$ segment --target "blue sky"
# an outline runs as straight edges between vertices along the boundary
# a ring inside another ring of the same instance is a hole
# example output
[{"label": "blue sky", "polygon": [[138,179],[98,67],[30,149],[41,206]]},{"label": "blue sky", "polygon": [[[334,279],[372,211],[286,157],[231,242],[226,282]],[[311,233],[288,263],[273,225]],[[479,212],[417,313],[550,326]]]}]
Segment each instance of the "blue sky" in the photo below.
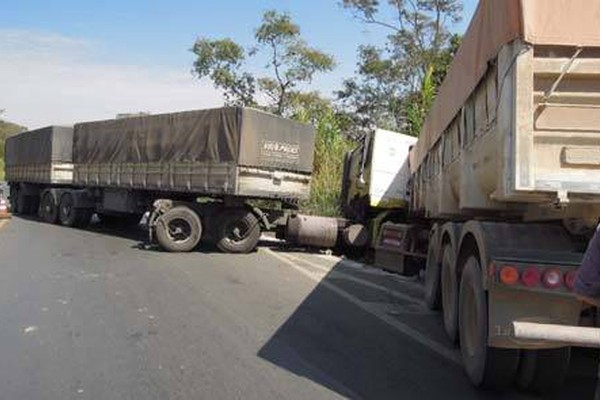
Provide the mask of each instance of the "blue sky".
[{"label": "blue sky", "polygon": [[[135,0],[125,1],[107,0],[95,2],[80,0],[19,0],[3,4],[0,14],[0,92],[5,94],[0,101],[0,109],[6,109],[5,117],[32,127],[54,123],[69,124],[82,120],[113,117],[117,112],[140,111],[162,112],[187,108],[199,108],[219,105],[220,97],[207,82],[195,82],[190,73],[193,56],[188,50],[198,36],[229,37],[245,45],[251,45],[253,32],[265,10],[272,9],[289,12],[302,29],[302,33],[309,43],[336,56],[338,67],[333,74],[316,80],[313,87],[329,95],[343,79],[354,73],[356,48],[360,43],[382,43],[386,32],[376,27],[363,25],[339,6],[339,0],[292,0],[150,1]],[[458,33],[465,30],[477,1],[465,0],[465,20],[454,28]]]}]

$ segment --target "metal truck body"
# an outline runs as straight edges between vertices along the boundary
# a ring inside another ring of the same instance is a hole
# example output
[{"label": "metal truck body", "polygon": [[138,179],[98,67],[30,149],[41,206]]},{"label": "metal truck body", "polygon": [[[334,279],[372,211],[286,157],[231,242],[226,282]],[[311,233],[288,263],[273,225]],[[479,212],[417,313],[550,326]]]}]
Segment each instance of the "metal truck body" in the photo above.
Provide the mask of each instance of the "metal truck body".
[{"label": "metal truck body", "polygon": [[[585,313],[572,292],[577,269],[600,214],[600,39],[593,16],[600,12],[599,1],[570,0],[568,8],[559,0],[482,0],[454,61],[425,122],[423,132],[407,157],[412,176],[406,188],[411,203],[396,210],[392,218],[389,210],[373,208],[369,202],[352,203],[362,197],[352,184],[346,193],[351,218],[369,226],[375,250],[375,264],[402,273],[414,273],[424,260],[425,300],[431,309],[441,309],[448,339],[460,345],[467,376],[478,386],[504,388],[513,384],[536,391],[550,391],[562,382],[569,364],[570,348],[579,326],[595,324],[588,309]],[[561,335],[548,333],[556,324],[567,328]],[[368,163],[361,170],[373,173],[368,156],[361,157]],[[398,169],[408,161],[404,157],[394,160]],[[360,163],[349,158],[349,170]]]},{"label": "metal truck body", "polygon": [[165,249],[172,251],[190,251],[202,240],[215,242],[220,249],[227,252],[248,252],[256,246],[261,228],[270,229],[275,217],[245,203],[250,199],[264,199],[292,205],[309,196],[314,146],[314,130],[309,126],[256,110],[244,108],[223,108],[157,115],[142,116],[76,124],[74,129],[51,127],[10,137],[6,142],[7,178],[11,188],[11,200],[17,213],[38,213],[45,221],[67,225],[85,225],[94,212],[105,220],[138,222],[143,213],[150,211],[149,225],[151,233]]}]

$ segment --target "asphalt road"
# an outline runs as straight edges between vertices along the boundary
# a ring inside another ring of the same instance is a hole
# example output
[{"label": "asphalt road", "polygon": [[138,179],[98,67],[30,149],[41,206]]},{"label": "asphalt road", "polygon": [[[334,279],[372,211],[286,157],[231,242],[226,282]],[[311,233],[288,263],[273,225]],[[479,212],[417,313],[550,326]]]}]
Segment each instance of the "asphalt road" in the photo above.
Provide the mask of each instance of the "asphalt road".
[{"label": "asphalt road", "polygon": [[[189,254],[171,254],[138,248],[144,232],[137,229],[121,232],[96,225],[87,230],[69,229],[14,217],[9,223],[0,223],[0,399],[323,399],[343,397],[369,399],[508,399],[532,397],[516,392],[500,394],[479,391],[471,387],[462,370],[458,351],[444,338],[440,316],[424,308],[420,283],[319,255],[263,247],[256,253],[242,256],[224,255],[207,250]],[[577,351],[566,387],[553,398],[592,398],[595,354]]]}]

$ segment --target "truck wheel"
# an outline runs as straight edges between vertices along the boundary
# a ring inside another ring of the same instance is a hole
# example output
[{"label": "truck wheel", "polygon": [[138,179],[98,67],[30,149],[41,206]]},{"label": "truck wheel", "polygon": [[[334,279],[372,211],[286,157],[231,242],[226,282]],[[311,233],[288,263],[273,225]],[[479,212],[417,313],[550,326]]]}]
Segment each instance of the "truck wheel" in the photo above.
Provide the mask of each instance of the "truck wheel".
[{"label": "truck wheel", "polygon": [[61,198],[59,205],[59,220],[62,225],[70,227],[83,227],[89,224],[91,217],[91,211],[87,209],[81,209],[75,208],[75,204],[73,196],[71,193],[65,193]]},{"label": "truck wheel", "polygon": [[521,350],[521,357],[517,379],[517,384],[521,389],[525,389],[540,394],[550,393],[560,387],[565,380],[569,367],[571,351],[571,347],[565,347],[556,349],[526,350]]},{"label": "truck wheel", "polygon": [[43,197],[41,201],[40,212],[42,219],[46,222],[54,224],[58,222],[58,207],[55,198],[52,193],[46,192]]},{"label": "truck wheel", "polygon": [[200,240],[202,232],[202,225],[199,217],[196,212],[189,208],[184,206],[177,206],[168,211],[159,218],[156,223],[156,236],[159,243],[162,248],[170,252],[188,252],[193,250],[198,244]]},{"label": "truck wheel", "polygon": [[428,308],[432,310],[436,310],[440,309],[441,303],[440,278],[440,265],[437,258],[437,240],[430,240],[428,249],[425,273],[425,301]]},{"label": "truck wheel", "polygon": [[494,348],[487,346],[488,332],[488,314],[486,294],[483,289],[482,276],[479,262],[476,257],[470,256],[466,262],[461,281],[459,299],[459,330],[461,351],[464,366],[468,376],[475,386],[489,388],[498,390],[507,388],[513,381],[518,367],[519,357],[519,350]]},{"label": "truck wheel", "polygon": [[455,269],[455,253],[451,243],[449,242],[444,245],[442,256],[441,269],[441,283],[442,311],[445,330],[450,341],[456,343],[458,339],[458,284]]},{"label": "truck wheel", "polygon": [[59,219],[61,224],[65,226],[71,227],[76,225],[77,219],[77,211],[74,206],[74,201],[73,196],[69,193],[65,193],[61,198],[59,205]]},{"label": "truck wheel", "polygon": [[223,253],[248,253],[256,248],[261,234],[259,222],[255,215],[251,212],[246,210],[240,209],[241,210],[224,211],[219,221],[219,227],[216,229],[217,233],[216,238],[217,242],[216,245]]}]

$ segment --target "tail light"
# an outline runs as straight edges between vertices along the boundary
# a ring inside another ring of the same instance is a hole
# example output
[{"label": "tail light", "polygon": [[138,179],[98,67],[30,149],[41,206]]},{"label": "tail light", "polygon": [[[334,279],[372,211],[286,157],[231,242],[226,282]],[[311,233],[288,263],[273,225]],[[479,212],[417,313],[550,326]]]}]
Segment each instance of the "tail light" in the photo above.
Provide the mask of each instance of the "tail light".
[{"label": "tail light", "polygon": [[569,290],[573,290],[574,288],[575,282],[577,275],[577,270],[573,270],[571,271],[570,271],[565,275],[564,280],[565,285]]},{"label": "tail light", "polygon": [[525,263],[497,264],[493,261],[489,266],[489,274],[492,279],[497,279],[503,284],[509,286],[515,286],[523,288],[538,289],[563,290],[573,291],[578,271],[570,266],[560,266],[562,267],[533,265]]},{"label": "tail light", "polygon": [[519,272],[517,268],[513,266],[503,266],[500,271],[500,278],[501,282],[507,285],[515,285],[519,280]]},{"label": "tail light", "polygon": [[534,286],[540,285],[539,284],[541,280],[541,273],[539,269],[535,267],[528,267],[521,275],[521,280],[524,285],[528,287],[536,287]]},{"label": "tail light", "polygon": [[550,289],[555,289],[561,286],[563,279],[562,274],[560,270],[556,268],[550,268],[545,271],[542,276],[542,282],[544,286]]}]

